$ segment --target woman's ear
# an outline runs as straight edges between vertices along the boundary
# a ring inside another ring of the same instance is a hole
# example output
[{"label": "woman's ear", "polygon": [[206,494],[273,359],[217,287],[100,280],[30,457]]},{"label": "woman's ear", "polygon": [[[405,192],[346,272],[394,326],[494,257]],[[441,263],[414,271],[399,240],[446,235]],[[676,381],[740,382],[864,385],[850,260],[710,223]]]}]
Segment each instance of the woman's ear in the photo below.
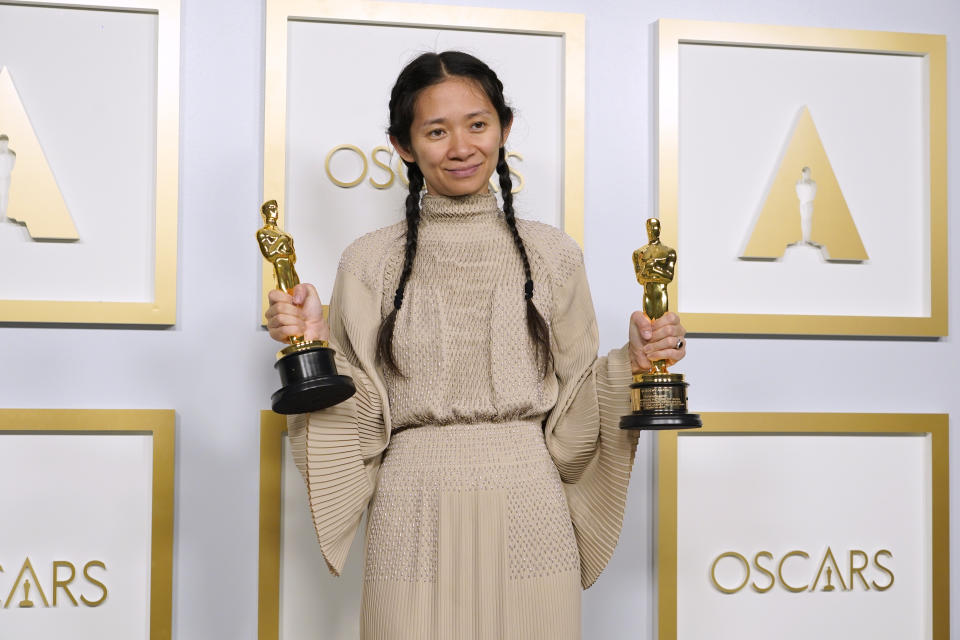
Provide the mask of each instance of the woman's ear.
[{"label": "woman's ear", "polygon": [[392,145],[403,160],[409,163],[415,163],[416,161],[411,151],[403,147],[399,142],[396,137],[391,135],[389,139]]},{"label": "woman's ear", "polygon": [[508,137],[511,130],[512,124],[512,120],[503,128],[501,136],[501,141],[500,146],[505,146]]}]

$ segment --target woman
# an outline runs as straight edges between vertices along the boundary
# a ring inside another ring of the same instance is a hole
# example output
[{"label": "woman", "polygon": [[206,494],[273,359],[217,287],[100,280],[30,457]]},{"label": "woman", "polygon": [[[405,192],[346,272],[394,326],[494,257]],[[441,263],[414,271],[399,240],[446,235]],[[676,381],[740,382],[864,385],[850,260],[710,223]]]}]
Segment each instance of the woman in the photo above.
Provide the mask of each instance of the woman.
[{"label": "woman", "polygon": [[[639,311],[631,315],[628,345],[598,359],[596,323],[579,246],[556,228],[515,218],[504,148],[514,117],[496,75],[483,62],[461,52],[419,56],[402,71],[391,94],[389,136],[410,174],[405,221],[359,238],[343,253],[331,301],[330,326],[323,321],[320,301],[312,285],[298,285],[292,296],[273,290],[267,315],[271,337],[283,342],[291,335],[328,339],[337,352],[337,367],[356,381],[357,395],[338,407],[291,419],[289,430],[294,457],[306,481],[320,546],[331,572],[339,574],[363,512],[368,507],[361,630],[362,638],[466,639],[471,638],[563,639],[580,637],[580,591],[595,582],[617,544],[637,435],[619,430],[618,417],[629,411],[628,388],[632,372],[648,369],[652,360],[683,358],[683,329],[674,313],[651,325]],[[496,170],[504,199],[502,213],[487,184]]]}]

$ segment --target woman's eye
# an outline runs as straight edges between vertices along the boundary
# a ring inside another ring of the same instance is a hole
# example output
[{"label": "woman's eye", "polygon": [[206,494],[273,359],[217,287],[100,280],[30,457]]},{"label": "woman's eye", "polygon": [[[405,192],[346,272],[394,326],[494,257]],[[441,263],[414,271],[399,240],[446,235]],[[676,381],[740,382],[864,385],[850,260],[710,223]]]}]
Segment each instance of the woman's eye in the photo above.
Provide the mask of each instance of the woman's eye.
[{"label": "woman's eye", "polygon": [[434,138],[442,136],[444,132],[442,129],[433,129],[428,132],[428,136],[430,137],[434,137]]}]

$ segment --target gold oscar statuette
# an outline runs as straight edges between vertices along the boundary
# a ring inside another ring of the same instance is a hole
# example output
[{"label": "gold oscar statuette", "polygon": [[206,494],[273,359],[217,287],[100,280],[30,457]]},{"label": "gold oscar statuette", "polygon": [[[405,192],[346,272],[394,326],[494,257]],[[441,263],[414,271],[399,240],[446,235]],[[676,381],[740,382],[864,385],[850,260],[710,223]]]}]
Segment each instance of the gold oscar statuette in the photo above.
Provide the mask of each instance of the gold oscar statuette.
[{"label": "gold oscar statuette", "polygon": [[[630,386],[632,413],[621,417],[620,429],[654,430],[698,428],[702,426],[700,415],[687,413],[686,383],[682,374],[667,372],[667,360],[653,361],[650,371],[633,375],[633,382]],[[633,252],[633,262],[637,280],[643,287],[643,312],[653,323],[668,311],[667,285],[673,280],[677,257],[676,250],[660,243],[660,221],[651,217],[646,224],[649,243]]]},{"label": "gold oscar statuette", "polygon": [[[282,387],[271,396],[273,412],[284,414],[304,413],[329,407],[344,401],[355,393],[355,386],[351,377],[338,375],[334,359],[335,351],[323,340],[305,340],[303,336],[294,336],[289,339],[290,344],[278,353],[275,367],[280,375]],[[276,200],[269,200],[262,205],[261,212],[265,224],[257,231],[256,236],[263,257],[273,265],[277,288],[288,293],[300,282],[294,266],[296,258],[292,237],[277,226],[279,210]]]}]

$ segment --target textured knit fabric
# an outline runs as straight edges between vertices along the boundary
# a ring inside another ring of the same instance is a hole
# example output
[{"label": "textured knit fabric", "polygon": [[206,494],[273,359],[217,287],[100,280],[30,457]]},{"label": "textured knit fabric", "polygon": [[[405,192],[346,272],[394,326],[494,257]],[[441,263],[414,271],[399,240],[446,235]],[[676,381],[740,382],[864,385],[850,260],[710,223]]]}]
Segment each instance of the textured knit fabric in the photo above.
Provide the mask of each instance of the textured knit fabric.
[{"label": "textured knit fabric", "polygon": [[294,459],[305,479],[321,551],[334,575],[340,572],[364,510],[370,507],[366,534],[361,635],[364,639],[571,639],[580,638],[580,589],[591,586],[608,562],[619,536],[637,437],[618,428],[619,417],[629,411],[630,365],[626,347],[599,358],[596,322],[579,247],[563,233],[547,225],[518,219],[535,281],[534,303],[549,324],[554,367],[541,379],[526,323],[522,261],[493,194],[456,198],[424,196],[416,258],[394,329],[394,353],[402,375],[384,374],[376,362],[376,335],[382,319],[391,311],[403,261],[405,222],[379,230],[356,240],[342,256],[330,305],[331,340],[340,372],[353,377],[358,393],[337,407],[290,419],[289,430]]}]

